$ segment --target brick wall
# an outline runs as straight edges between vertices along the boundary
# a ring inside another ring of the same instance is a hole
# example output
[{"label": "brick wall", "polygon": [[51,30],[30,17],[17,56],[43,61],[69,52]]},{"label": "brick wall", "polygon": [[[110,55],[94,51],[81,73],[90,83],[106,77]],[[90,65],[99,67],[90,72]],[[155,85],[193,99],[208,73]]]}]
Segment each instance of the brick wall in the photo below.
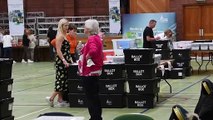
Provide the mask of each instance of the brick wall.
[{"label": "brick wall", "polygon": [[[54,17],[55,16],[72,16],[77,15],[75,16],[92,15],[107,15],[108,13],[108,0],[101,0],[101,3],[100,0],[33,0],[24,0],[24,8],[25,12],[33,12],[42,11],[48,16]],[[8,10],[7,5],[7,0],[0,0],[0,13],[9,11]]]}]

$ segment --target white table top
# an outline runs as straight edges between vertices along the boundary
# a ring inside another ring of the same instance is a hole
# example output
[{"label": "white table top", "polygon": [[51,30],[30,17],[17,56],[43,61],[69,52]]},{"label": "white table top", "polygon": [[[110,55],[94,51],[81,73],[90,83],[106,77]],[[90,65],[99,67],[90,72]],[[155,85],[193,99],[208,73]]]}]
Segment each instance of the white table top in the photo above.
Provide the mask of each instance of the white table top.
[{"label": "white table top", "polygon": [[84,120],[84,117],[74,117],[60,116],[42,116],[33,120]]}]

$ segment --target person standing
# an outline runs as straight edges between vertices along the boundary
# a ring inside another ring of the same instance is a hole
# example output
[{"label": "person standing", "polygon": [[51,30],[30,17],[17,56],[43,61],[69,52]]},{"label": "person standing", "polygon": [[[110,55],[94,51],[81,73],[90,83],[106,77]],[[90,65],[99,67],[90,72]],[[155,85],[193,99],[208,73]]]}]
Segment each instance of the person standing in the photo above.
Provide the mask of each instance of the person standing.
[{"label": "person standing", "polygon": [[69,30],[69,32],[66,37],[67,39],[70,43],[70,53],[72,57],[73,62],[76,62],[76,52],[77,40],[77,36],[76,31],[77,33],[77,27],[75,25],[71,24],[69,24],[68,32]]},{"label": "person standing", "polygon": [[153,48],[152,42],[156,40],[159,40],[161,38],[159,37],[154,38],[154,34],[152,29],[156,26],[157,21],[152,19],[152,20],[149,21],[149,25],[144,29],[143,34],[143,47],[146,48]]},{"label": "person standing", "polygon": [[29,47],[29,51],[30,49],[29,56],[31,57],[29,57],[32,62],[34,62],[34,50],[36,46],[36,41],[37,43],[36,37],[34,35],[32,30],[29,30],[28,40],[29,39],[30,40]]},{"label": "person standing", "polygon": [[10,34],[9,30],[5,30],[2,40],[3,42],[3,54],[4,52],[3,57],[6,58],[12,58],[12,43],[13,39],[11,35]]},{"label": "person standing", "polygon": [[28,39],[29,31],[30,33],[29,29],[26,28],[24,31],[24,34],[22,38],[23,47],[24,49],[22,57],[22,63],[25,63],[29,62],[29,63],[33,61],[29,60],[29,50],[30,52],[29,47],[30,40]]},{"label": "person standing", "polygon": [[78,67],[79,74],[81,77],[83,81],[83,85],[85,92],[87,100],[88,106],[88,110],[90,115],[90,119],[88,120],[102,120],[102,110],[99,95],[99,76],[100,76],[102,72],[103,60],[103,45],[100,36],[98,35],[99,29],[99,25],[98,21],[93,19],[90,19],[85,21],[84,33],[87,35],[88,35],[88,39],[86,43],[83,48],[82,48],[80,57],[78,63]]},{"label": "person standing", "polygon": [[49,27],[47,35],[47,37],[50,47],[50,57],[53,62],[55,59],[55,51],[54,53],[55,49],[51,43],[52,40],[55,39],[56,35],[57,32],[54,30],[53,31],[53,27]]},{"label": "person standing", "polygon": [[58,104],[55,106],[61,107],[65,107],[69,105],[69,104],[64,101],[63,102],[63,98],[62,94],[63,92],[67,92],[68,88],[67,80],[68,78],[68,73],[67,69],[72,62],[72,60],[70,52],[70,44],[68,40],[66,38],[67,31],[69,26],[69,24],[68,20],[64,19],[61,19],[58,24],[58,32],[56,38],[56,51],[57,55],[56,56],[56,65],[55,63],[56,70],[56,74],[55,89],[51,96],[50,97],[46,97],[46,99],[50,106],[53,107],[54,105],[54,99],[57,95],[58,97],[58,101],[57,99]]}]

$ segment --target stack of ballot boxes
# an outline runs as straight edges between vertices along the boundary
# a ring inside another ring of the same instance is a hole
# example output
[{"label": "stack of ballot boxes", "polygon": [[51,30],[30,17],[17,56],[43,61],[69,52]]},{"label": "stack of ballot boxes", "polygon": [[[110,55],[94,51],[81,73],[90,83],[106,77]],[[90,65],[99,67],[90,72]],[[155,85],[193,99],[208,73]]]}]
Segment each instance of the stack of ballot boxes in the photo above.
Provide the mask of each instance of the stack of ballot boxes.
[{"label": "stack of ballot boxes", "polygon": [[86,97],[84,93],[83,82],[80,78],[80,76],[78,74],[78,65],[76,64],[71,64],[69,68],[68,69],[68,95],[70,106],[71,107],[87,107],[87,102]]},{"label": "stack of ballot boxes", "polygon": [[192,69],[191,64],[191,49],[173,49],[172,52],[172,59],[174,59],[174,60],[172,64],[173,68],[170,73],[170,78],[175,79],[182,79],[186,77],[184,76],[190,76],[191,74]]},{"label": "stack of ballot boxes", "polygon": [[[168,40],[157,40],[159,41],[154,41],[153,44],[153,48],[155,48],[155,54],[160,54],[161,56],[161,60],[167,60],[171,59],[171,42]],[[162,70],[160,69],[158,69],[157,74],[157,76],[163,78],[163,79],[167,79],[169,78],[169,74],[170,72],[168,68],[167,70],[168,66],[164,66],[163,74],[162,75]]]},{"label": "stack of ballot boxes", "polygon": [[124,49],[125,61],[125,66],[127,74],[127,80],[129,85],[127,97],[127,103],[129,108],[152,108],[156,105],[159,89],[159,85],[160,79],[156,77],[157,67],[158,64],[155,61],[154,57],[155,49],[149,48],[143,48],[139,49]]},{"label": "stack of ballot boxes", "polygon": [[12,96],[12,89],[13,79],[11,78],[12,72],[12,68],[13,60],[8,58],[0,58],[0,90],[1,88],[0,93],[0,119],[3,120],[14,120],[14,116],[12,116],[13,104],[14,98]]},{"label": "stack of ballot boxes", "polygon": [[154,45],[153,48],[155,48],[155,54],[161,54],[161,58],[162,60],[166,60],[170,59],[171,51],[170,52],[170,47],[169,40],[157,40],[159,41],[154,41],[153,44]]},{"label": "stack of ballot boxes", "polygon": [[125,85],[125,80],[126,82],[125,75],[125,70],[124,63],[107,63],[103,65],[102,75],[100,76],[99,85],[99,90],[101,103],[102,107],[107,108],[121,108],[126,106],[126,102]]},{"label": "stack of ballot boxes", "polygon": [[[99,79],[99,95],[101,102],[102,107],[109,108],[119,108],[124,107],[126,106],[126,102],[124,88],[125,79],[124,70],[124,64],[116,64],[111,63],[107,64],[104,64],[102,72],[102,74]],[[78,70],[78,65],[76,64],[72,64],[71,66],[70,64],[68,75],[68,87],[69,95],[68,93],[69,99],[70,107],[86,107],[87,105],[87,101],[84,93],[83,82],[80,78],[81,77],[77,74]]]}]

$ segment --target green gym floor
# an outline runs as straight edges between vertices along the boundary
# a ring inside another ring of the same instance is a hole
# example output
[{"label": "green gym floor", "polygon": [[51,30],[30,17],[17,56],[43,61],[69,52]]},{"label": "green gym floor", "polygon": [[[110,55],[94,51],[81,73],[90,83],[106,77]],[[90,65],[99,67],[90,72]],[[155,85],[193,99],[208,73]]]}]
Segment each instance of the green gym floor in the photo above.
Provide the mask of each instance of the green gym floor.
[{"label": "green gym floor", "polygon": [[[72,114],[75,116],[84,116],[86,120],[88,120],[89,116],[88,112],[86,108],[53,108],[48,106],[45,100],[45,96],[50,96],[53,91],[55,78],[54,62],[36,62],[34,63],[17,63],[13,64],[13,74],[12,76],[14,80],[13,87],[13,92],[12,96],[14,97],[13,114],[15,116],[15,120],[31,120],[36,118],[40,114],[48,112],[64,112]],[[111,120],[115,117],[122,114],[127,113],[142,113],[152,117],[156,120],[168,120],[171,113],[171,109],[173,105],[178,104],[182,105],[184,108],[190,112],[194,111],[196,105],[200,94],[200,84],[203,78],[208,78],[213,81],[213,68],[212,64],[208,64],[208,71],[205,71],[203,66],[202,70],[199,74],[197,73],[198,65],[192,60],[193,71],[193,75],[184,79],[168,79],[169,83],[173,86],[173,93],[169,93],[169,86],[163,81],[160,82],[160,86],[159,101],[155,107],[151,109],[133,108],[103,108],[103,116],[104,120]]]}]

